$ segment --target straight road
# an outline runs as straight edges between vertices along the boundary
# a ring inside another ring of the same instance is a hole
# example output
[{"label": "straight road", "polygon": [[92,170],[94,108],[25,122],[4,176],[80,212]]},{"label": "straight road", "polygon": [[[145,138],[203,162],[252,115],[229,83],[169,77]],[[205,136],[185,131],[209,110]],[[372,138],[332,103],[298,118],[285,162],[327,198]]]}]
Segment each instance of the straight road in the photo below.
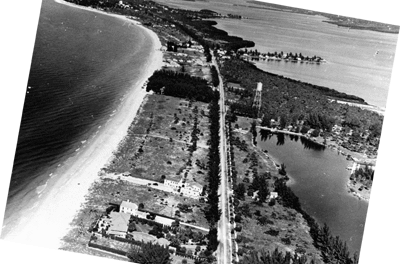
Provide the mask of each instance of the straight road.
[{"label": "straight road", "polygon": [[220,198],[220,207],[222,214],[220,220],[218,224],[218,232],[219,246],[217,252],[217,258],[219,264],[232,264],[231,257],[232,252],[231,243],[231,238],[229,216],[228,184],[227,173],[227,165],[226,142],[225,119],[226,111],[224,101],[224,92],[222,79],[220,74],[218,65],[214,56],[212,56],[212,63],[216,68],[218,73],[219,79],[220,102],[220,157],[221,181],[219,190]]}]

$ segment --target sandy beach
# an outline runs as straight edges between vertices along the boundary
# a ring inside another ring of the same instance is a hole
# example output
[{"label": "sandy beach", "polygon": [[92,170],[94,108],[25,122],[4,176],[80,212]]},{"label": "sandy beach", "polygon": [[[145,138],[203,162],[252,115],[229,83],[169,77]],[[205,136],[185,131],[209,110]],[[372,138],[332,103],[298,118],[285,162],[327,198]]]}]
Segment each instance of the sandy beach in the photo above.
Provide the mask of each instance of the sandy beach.
[{"label": "sandy beach", "polygon": [[21,242],[32,245],[38,245],[50,248],[60,248],[61,239],[68,231],[71,222],[83,202],[90,186],[98,177],[98,172],[110,160],[120,141],[126,136],[128,128],[134,119],[143,99],[147,93],[142,87],[154,71],[162,67],[162,59],[161,44],[157,36],[154,32],[123,16],[105,13],[98,10],[78,6],[62,1],[56,0],[56,2],[79,8],[112,16],[125,20],[142,28],[152,39],[153,51],[149,56],[142,75],[126,95],[115,113],[106,125],[102,127],[93,139],[79,153],[74,160],[63,173],[49,179],[40,192],[40,200],[31,208],[23,211],[23,216],[19,221],[2,234],[3,238],[9,241]]}]

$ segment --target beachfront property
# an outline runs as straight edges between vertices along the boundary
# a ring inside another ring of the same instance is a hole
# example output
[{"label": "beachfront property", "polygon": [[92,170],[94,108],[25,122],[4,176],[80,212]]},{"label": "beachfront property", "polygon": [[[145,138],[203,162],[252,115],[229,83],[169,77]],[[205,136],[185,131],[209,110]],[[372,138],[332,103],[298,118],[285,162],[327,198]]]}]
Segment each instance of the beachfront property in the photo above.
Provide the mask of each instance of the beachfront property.
[{"label": "beachfront property", "polygon": [[128,200],[126,201],[122,201],[120,207],[120,212],[122,213],[126,213],[131,215],[136,216],[140,218],[146,219],[148,214],[147,212],[140,211],[138,210],[138,206],[134,203],[133,203]]},{"label": "beachfront property", "polygon": [[113,235],[121,237],[125,237],[127,233],[128,229],[129,222],[131,215],[127,213],[119,212],[112,211],[108,216],[105,216],[100,219],[98,223],[98,232],[102,234],[103,230],[109,235]]},{"label": "beachfront property", "polygon": [[164,181],[164,185],[169,187],[174,191],[182,194],[183,195],[193,197],[200,197],[203,190],[203,186],[201,184],[194,182],[187,183],[182,181],[182,179],[178,182],[171,180],[165,179]]},{"label": "beachfront property", "polygon": [[138,205],[137,205],[134,203],[129,202],[129,200],[125,201],[122,201],[120,207],[120,212],[125,213],[132,215],[136,215],[136,214],[138,210]]}]

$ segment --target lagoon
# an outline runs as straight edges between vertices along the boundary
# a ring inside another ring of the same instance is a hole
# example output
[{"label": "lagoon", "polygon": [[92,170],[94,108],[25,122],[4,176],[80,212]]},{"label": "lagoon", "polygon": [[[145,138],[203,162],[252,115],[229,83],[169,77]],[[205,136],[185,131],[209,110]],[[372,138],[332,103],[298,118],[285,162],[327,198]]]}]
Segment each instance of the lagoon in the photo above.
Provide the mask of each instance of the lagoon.
[{"label": "lagoon", "polygon": [[338,152],[327,148],[322,148],[318,145],[303,138],[281,134],[271,134],[269,131],[261,130],[257,139],[257,146],[263,150],[267,150],[269,155],[279,164],[284,163],[290,180],[288,184],[299,198],[303,209],[317,220],[320,225],[327,223],[333,234],[341,237],[341,239],[347,243],[351,252],[360,251],[367,211],[368,207],[368,203],[348,194],[346,186],[350,173],[346,168],[351,164],[343,155],[339,155]]}]

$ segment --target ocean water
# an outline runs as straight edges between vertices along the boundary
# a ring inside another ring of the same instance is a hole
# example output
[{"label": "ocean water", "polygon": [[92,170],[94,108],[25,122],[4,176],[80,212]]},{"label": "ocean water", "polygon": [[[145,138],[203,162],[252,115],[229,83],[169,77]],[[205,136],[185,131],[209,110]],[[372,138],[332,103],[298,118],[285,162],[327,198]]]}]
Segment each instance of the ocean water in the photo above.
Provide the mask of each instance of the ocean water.
[{"label": "ocean water", "polygon": [[287,168],[286,170],[291,179],[288,184],[299,198],[303,209],[317,220],[321,226],[325,223],[329,226],[333,235],[338,236],[346,242],[351,252],[360,251],[367,211],[368,207],[368,203],[353,196],[347,192],[346,185],[351,172],[345,168],[353,164],[343,156],[328,148],[323,149],[314,147],[300,138],[296,140],[287,135],[280,134],[280,137],[261,130],[259,136],[257,146],[263,150],[267,150],[277,163],[284,163]]},{"label": "ocean water", "polygon": [[30,71],[13,169],[10,183],[5,220],[35,201],[46,187],[46,183],[49,178],[58,176],[56,172],[62,170],[71,158],[78,155],[113,115],[126,94],[141,74],[148,55],[152,52],[151,38],[142,30],[121,19],[83,10],[57,3],[52,0],[43,0]]},{"label": "ocean water", "polygon": [[257,8],[248,8],[235,5],[251,5],[245,1],[237,0],[215,0],[211,8],[208,1],[159,0],[162,2],[182,8],[197,10],[208,8],[224,14],[228,13],[241,15],[249,18],[240,20],[234,19],[222,19],[214,20],[218,23],[217,28],[224,30],[230,34],[254,41],[256,45],[253,49],[263,52],[284,52],[301,53],[305,56],[320,56],[328,61],[320,65],[315,64],[275,62],[261,62],[256,64],[260,69],[298,80],[335,89],[339,91],[358,96],[364,99],[368,103],[385,109],[387,99],[398,34],[383,33],[366,30],[356,30],[339,27],[323,22],[326,18],[319,16],[313,16],[276,11]]}]

